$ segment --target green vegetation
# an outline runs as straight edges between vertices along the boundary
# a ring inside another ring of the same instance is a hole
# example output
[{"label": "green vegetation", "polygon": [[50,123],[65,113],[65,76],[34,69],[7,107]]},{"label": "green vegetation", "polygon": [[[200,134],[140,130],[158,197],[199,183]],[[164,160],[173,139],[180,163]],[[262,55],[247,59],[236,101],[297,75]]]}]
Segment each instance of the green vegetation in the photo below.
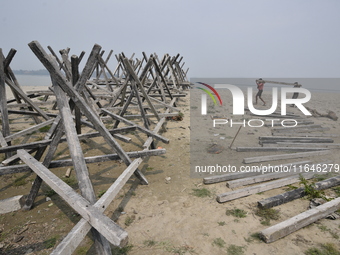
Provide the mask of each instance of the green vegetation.
[{"label": "green vegetation", "polygon": [[135,215],[131,215],[133,216],[128,216],[125,220],[125,224],[126,226],[130,226],[133,222],[135,219]]},{"label": "green vegetation", "polygon": [[184,245],[177,247],[176,247],[172,245],[167,242],[166,242],[159,243],[164,246],[165,251],[178,255],[194,254],[198,254],[194,251],[193,247],[187,246],[189,245]]},{"label": "green vegetation", "polygon": [[333,173],[331,172],[329,172],[325,174],[320,175],[322,174],[318,174],[314,176],[316,177],[312,178],[317,182],[325,180],[332,177],[333,175]]},{"label": "green vegetation", "polygon": [[54,247],[57,241],[58,237],[59,236],[55,236],[53,237],[48,239],[43,242],[45,248],[48,249]]},{"label": "green vegetation", "polygon": [[149,247],[155,246],[157,243],[156,241],[152,240],[146,240],[142,243],[146,246]]},{"label": "green vegetation", "polygon": [[27,184],[27,182],[25,178],[23,177],[18,177],[20,178],[16,178],[13,183],[13,186],[16,187],[22,186]]},{"label": "green vegetation", "polygon": [[245,218],[247,216],[247,212],[246,211],[242,209],[235,208],[233,209],[227,209],[226,211],[226,215],[230,216],[231,215],[237,218]]},{"label": "green vegetation", "polygon": [[101,190],[100,192],[99,190],[98,197],[99,198],[101,198],[106,192],[106,190]]},{"label": "green vegetation", "polygon": [[299,180],[300,178],[300,185],[301,183],[304,187],[304,190],[308,199],[318,198],[322,198],[326,200],[327,200],[324,196],[324,195],[323,191],[317,190],[316,190],[314,182],[311,183],[309,182],[300,174]]},{"label": "green vegetation", "polygon": [[78,183],[76,179],[77,178],[71,177],[69,178],[63,177],[62,180],[71,187],[74,188],[78,185]]},{"label": "green vegetation", "polygon": [[331,234],[333,238],[338,239],[339,239],[339,235],[335,232],[323,225],[319,225],[318,228],[323,232],[329,232]]},{"label": "green vegetation", "polygon": [[243,251],[247,248],[244,246],[239,246],[232,244],[228,246],[227,250],[227,254],[230,255],[243,255],[245,251]]},{"label": "green vegetation", "polygon": [[112,255],[125,255],[132,250],[133,246],[134,245],[128,245],[126,246],[121,248],[119,247],[114,247],[112,250]]},{"label": "green vegetation", "polygon": [[261,217],[261,224],[266,225],[264,226],[269,226],[270,224],[270,220],[278,220],[280,217],[279,212],[280,211],[272,208],[264,209],[262,209],[258,208],[255,212],[256,215],[260,217]]},{"label": "green vegetation", "polygon": [[340,186],[333,188],[333,191],[338,195],[336,196],[340,196]]},{"label": "green vegetation", "polygon": [[57,194],[53,189],[49,188],[44,192],[44,193],[46,197],[51,197],[56,194]]},{"label": "green vegetation", "polygon": [[210,197],[211,195],[211,191],[205,188],[201,188],[203,189],[192,189],[193,191],[192,195],[199,197]]},{"label": "green vegetation", "polygon": [[305,255],[340,255],[340,252],[333,243],[327,243],[323,244],[320,244],[320,249],[315,247],[311,248],[304,252]]},{"label": "green vegetation", "polygon": [[216,247],[223,248],[226,244],[226,242],[221,238],[215,238],[212,243],[213,246],[218,246]]},{"label": "green vegetation", "polygon": [[38,130],[41,132],[45,132],[49,131],[49,130],[51,127],[51,125],[47,125],[47,126],[42,127]]},{"label": "green vegetation", "polygon": [[225,221],[220,221],[222,222],[217,222],[219,226],[223,226],[226,225]]},{"label": "green vegetation", "polygon": [[297,187],[293,185],[287,185],[285,189],[287,191],[289,191],[297,189],[299,187]]}]

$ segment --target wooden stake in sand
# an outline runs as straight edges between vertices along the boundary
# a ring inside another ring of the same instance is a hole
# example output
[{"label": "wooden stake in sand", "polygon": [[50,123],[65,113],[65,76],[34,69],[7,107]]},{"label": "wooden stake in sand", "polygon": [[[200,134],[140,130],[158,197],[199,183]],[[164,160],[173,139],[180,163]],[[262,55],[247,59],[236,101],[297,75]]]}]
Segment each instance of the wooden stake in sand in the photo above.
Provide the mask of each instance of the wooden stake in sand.
[{"label": "wooden stake in sand", "polygon": [[238,130],[233,140],[232,141],[232,142],[229,147],[230,148],[231,148],[240,130],[242,126],[243,125],[241,125]]}]

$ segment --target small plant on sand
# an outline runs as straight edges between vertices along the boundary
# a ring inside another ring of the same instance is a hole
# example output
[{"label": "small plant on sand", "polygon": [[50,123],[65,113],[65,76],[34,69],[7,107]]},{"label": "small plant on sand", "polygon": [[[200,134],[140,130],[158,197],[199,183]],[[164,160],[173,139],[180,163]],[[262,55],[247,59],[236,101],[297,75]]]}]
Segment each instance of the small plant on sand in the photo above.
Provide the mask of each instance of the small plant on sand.
[{"label": "small plant on sand", "polygon": [[101,190],[100,192],[99,190],[98,197],[99,198],[101,198],[106,192],[106,190]]},{"label": "small plant on sand", "polygon": [[191,189],[193,190],[192,195],[199,197],[210,197],[211,195],[211,191],[205,188],[201,188],[203,189]]},{"label": "small plant on sand", "polygon": [[220,221],[222,222],[217,222],[219,226],[223,226],[227,224],[226,223],[225,221]]},{"label": "small plant on sand", "polygon": [[128,245],[126,246],[121,248],[119,247],[114,247],[112,250],[112,255],[125,255],[132,250],[133,246],[134,245]]},{"label": "small plant on sand", "polygon": [[239,246],[232,244],[228,246],[227,250],[227,254],[230,255],[243,255],[245,251],[243,251],[247,248],[244,246]]},{"label": "small plant on sand", "polygon": [[148,239],[150,240],[145,240],[143,243],[145,246],[150,247],[154,246],[158,243],[156,241],[152,240]]},{"label": "small plant on sand", "polygon": [[339,239],[339,235],[335,232],[323,225],[319,225],[318,228],[323,232],[329,232],[331,234],[333,238],[338,239]]},{"label": "small plant on sand", "polygon": [[279,211],[272,208],[264,209],[258,208],[255,212],[256,215],[260,217],[261,217],[261,224],[266,225],[266,226],[270,225],[270,220],[278,220],[280,218]]},{"label": "small plant on sand", "polygon": [[68,178],[64,177],[63,176],[62,180],[71,187],[73,188],[77,186],[78,184],[77,180],[73,177]]},{"label": "small plant on sand", "polygon": [[47,189],[44,193],[46,197],[51,197],[56,194],[57,194],[53,189],[49,188],[48,187],[48,191]]},{"label": "small plant on sand", "polygon": [[126,226],[130,226],[133,222],[135,219],[135,215],[131,215],[133,216],[128,216],[125,220],[125,224]]},{"label": "small plant on sand", "polygon": [[45,248],[48,249],[54,247],[57,241],[58,237],[59,236],[56,236],[52,237],[48,239],[43,242]]},{"label": "small plant on sand", "polygon": [[41,132],[46,132],[50,130],[51,126],[52,125],[49,125],[42,127],[38,130]]},{"label": "small plant on sand", "polygon": [[315,247],[310,248],[303,253],[306,255],[339,255],[340,253],[340,249],[339,251],[333,243],[326,243],[324,244],[320,244],[320,249]]},{"label": "small plant on sand", "polygon": [[226,243],[223,239],[219,237],[220,238],[215,238],[212,243],[213,246],[218,246],[216,247],[223,248],[226,244]]},{"label": "small plant on sand", "polygon": [[226,215],[230,216],[231,215],[237,218],[245,218],[247,216],[247,212],[246,211],[242,209],[235,208],[233,209],[227,209],[226,211]]},{"label": "small plant on sand", "polygon": [[260,235],[261,234],[257,232],[255,233],[249,234],[251,235],[247,238],[244,237],[244,240],[249,243],[251,243],[256,240],[259,241],[261,241],[262,240]]},{"label": "small plant on sand", "polygon": [[322,198],[326,200],[328,200],[324,197],[324,193],[322,191],[318,190],[315,188],[315,184],[313,183],[308,182],[304,177],[300,174],[299,180],[300,178],[300,185],[301,183],[304,187],[304,190],[308,199],[318,198]]},{"label": "small plant on sand", "polygon": [[27,184],[27,182],[25,178],[21,177],[16,179],[15,178],[13,185],[13,186],[17,187],[22,186],[26,184]]},{"label": "small plant on sand", "polygon": [[340,196],[340,186],[333,188],[333,191],[337,194],[335,195]]}]

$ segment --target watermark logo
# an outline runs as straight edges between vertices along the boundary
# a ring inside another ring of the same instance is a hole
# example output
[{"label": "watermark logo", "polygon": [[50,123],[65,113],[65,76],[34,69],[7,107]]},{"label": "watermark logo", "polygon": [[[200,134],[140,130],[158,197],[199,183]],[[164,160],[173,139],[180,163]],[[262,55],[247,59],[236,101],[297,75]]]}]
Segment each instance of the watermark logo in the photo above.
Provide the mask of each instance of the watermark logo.
[{"label": "watermark logo", "polygon": [[[216,92],[215,88],[208,84],[200,82],[196,82],[198,83],[206,87],[206,88],[199,87],[198,86],[195,88],[200,89],[206,93],[201,95],[201,113],[202,115],[206,115],[207,113],[207,96],[208,94],[213,101],[215,106],[216,104],[217,106],[217,102],[215,98],[217,98],[221,106],[223,105],[223,103],[221,97],[217,91]],[[210,91],[208,89],[209,89],[215,94],[213,95]]]},{"label": "watermark logo", "polygon": [[[245,99],[243,91],[238,87],[234,85],[228,84],[217,84],[213,86],[200,82],[196,82],[206,87],[206,88],[197,87],[196,88],[203,90],[206,94],[201,94],[201,115],[207,115],[207,93],[213,101],[215,105],[217,104],[216,99],[217,97],[222,107],[222,100],[220,95],[215,89],[227,89],[231,92],[233,100],[233,115],[244,115],[245,103],[244,105]],[[286,115],[286,111],[287,105],[296,106],[304,115],[309,116],[313,115],[302,105],[311,99],[311,94],[309,90],[302,88],[292,87],[294,88],[281,88],[281,101],[281,115]],[[278,104],[278,88],[272,88],[272,104],[270,109],[260,110],[255,108],[253,102],[253,92],[252,87],[247,87],[247,105],[250,112],[256,115],[266,116],[271,114],[275,112],[277,108]],[[287,95],[289,93],[301,93],[306,96],[303,98],[288,98]],[[210,91],[207,89],[205,89],[209,87]],[[211,91],[215,94],[214,95],[210,92]]]}]

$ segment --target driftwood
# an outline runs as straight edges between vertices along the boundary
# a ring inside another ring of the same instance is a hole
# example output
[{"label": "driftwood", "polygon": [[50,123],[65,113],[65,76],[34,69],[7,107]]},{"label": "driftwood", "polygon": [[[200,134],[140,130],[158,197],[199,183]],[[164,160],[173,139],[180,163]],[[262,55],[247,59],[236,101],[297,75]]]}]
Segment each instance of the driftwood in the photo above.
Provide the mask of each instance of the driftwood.
[{"label": "driftwood", "polygon": [[[242,189],[232,191],[224,193],[217,195],[217,202],[221,203],[229,201],[236,199],[254,194],[265,191],[281,187],[295,183],[299,181],[299,175],[296,175],[274,181],[273,181],[263,184],[257,185]],[[305,179],[309,179],[313,178],[315,174],[313,173],[303,173],[302,175]]]},{"label": "driftwood", "polygon": [[310,111],[314,117],[326,117],[331,119],[335,121],[337,121],[338,118],[336,114],[332,111],[328,111],[327,114],[323,114],[319,113],[316,109],[312,109],[307,107],[305,108]]},{"label": "driftwood", "polygon": [[275,241],[292,233],[318,220],[323,218],[337,210],[340,209],[340,196],[338,198],[319,206],[297,215],[287,220],[270,227],[260,232],[260,236],[266,243],[270,243]]},{"label": "driftwood", "polygon": [[[258,206],[261,208],[271,208],[294,200],[302,197],[306,195],[305,189],[306,188],[303,187],[293,190],[268,198],[258,201]],[[330,188],[335,186],[340,185],[340,176],[336,176],[323,181],[317,182],[313,185],[316,190],[321,190]]]}]

